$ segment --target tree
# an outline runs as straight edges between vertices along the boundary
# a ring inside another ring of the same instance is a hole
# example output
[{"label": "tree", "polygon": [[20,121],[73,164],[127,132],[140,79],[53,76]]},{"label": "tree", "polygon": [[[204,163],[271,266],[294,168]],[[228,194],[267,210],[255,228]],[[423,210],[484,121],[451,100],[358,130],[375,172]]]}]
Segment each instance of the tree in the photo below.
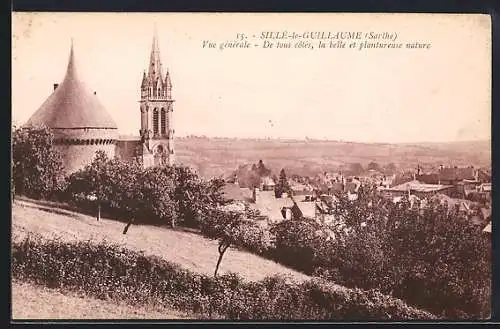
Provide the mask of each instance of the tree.
[{"label": "tree", "polygon": [[280,198],[284,192],[285,193],[291,194],[291,188],[286,176],[286,174],[284,168],[282,168],[279,175],[278,182],[275,187],[275,197]]},{"label": "tree", "polygon": [[54,136],[50,129],[42,126],[36,127],[22,127],[15,130],[12,136],[12,175],[14,188],[17,193],[26,195],[35,198],[45,198],[53,196],[60,188],[63,181],[63,169],[61,155],[54,146]]},{"label": "tree", "polygon": [[371,162],[367,165],[367,169],[370,170],[380,171],[381,169],[379,164],[373,161]]},{"label": "tree", "polygon": [[175,182],[172,176],[168,175],[168,172],[159,167],[146,168],[141,174],[140,183],[141,194],[144,198],[143,202],[139,205],[142,209],[143,216],[156,220],[163,220],[170,219],[171,222],[178,217],[177,206],[175,201],[173,198],[175,191]]},{"label": "tree", "polygon": [[367,188],[363,197],[352,203],[340,196],[334,208],[335,215],[344,219],[350,229],[346,241],[321,256],[319,263],[328,264],[327,269],[341,273],[331,278],[347,286],[354,286],[365,289],[380,289],[382,293],[390,294],[439,315],[456,318],[483,318],[488,316],[491,291],[491,241],[481,231],[481,227],[477,227],[455,209],[449,210],[439,204],[430,204],[424,209],[411,208],[408,198],[397,204],[382,198],[372,190]]},{"label": "tree", "polygon": [[261,177],[269,176],[271,174],[271,170],[265,167],[265,166],[262,160],[259,160],[258,164],[256,167],[257,174]]},{"label": "tree", "polygon": [[[188,167],[180,166],[164,167],[165,172],[173,178],[175,187],[173,195],[170,197],[176,202],[179,215],[178,220],[182,221],[185,225],[192,226],[197,226],[207,212],[218,204],[222,202],[222,188],[224,185],[223,179],[215,178],[207,182],[202,179],[193,171]],[[176,224],[174,219],[171,223],[174,228]]]},{"label": "tree", "polygon": [[214,272],[214,277],[217,276],[218,270],[223,257],[228,248],[232,245],[242,246],[255,252],[260,252],[267,247],[264,232],[255,222],[246,219],[244,213],[233,211],[225,211],[218,209],[212,209],[205,219],[201,224],[201,230],[204,235],[219,242],[218,251],[219,255]]},{"label": "tree", "polygon": [[385,167],[385,169],[386,173],[391,174],[395,173],[397,169],[396,165],[395,164],[391,162],[392,163],[387,164]]},{"label": "tree", "polygon": [[353,163],[349,165],[349,170],[352,175],[358,175],[362,173],[364,169],[363,170],[363,166],[359,163]]},{"label": "tree", "polygon": [[148,196],[143,195],[143,190],[141,189],[143,168],[136,162],[132,162],[122,161],[115,158],[109,162],[109,166],[107,169],[106,186],[109,194],[109,206],[119,211],[120,216],[128,220],[128,223],[124,229],[123,234],[126,234],[129,228],[135,221],[139,217],[143,218],[145,204],[149,204]]},{"label": "tree", "polygon": [[106,197],[104,190],[103,171],[106,165],[109,160],[107,156],[104,151],[100,150],[96,151],[96,155],[93,161],[88,167],[88,183],[96,202],[97,206],[97,221],[99,221],[101,216],[101,203]]}]

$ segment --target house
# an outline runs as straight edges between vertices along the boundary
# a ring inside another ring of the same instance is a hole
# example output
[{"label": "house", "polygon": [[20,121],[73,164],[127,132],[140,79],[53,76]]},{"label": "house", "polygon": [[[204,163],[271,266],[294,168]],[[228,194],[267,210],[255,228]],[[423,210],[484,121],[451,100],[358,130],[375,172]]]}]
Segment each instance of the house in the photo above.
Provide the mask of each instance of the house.
[{"label": "house", "polygon": [[301,202],[295,202],[295,203],[300,211],[301,217],[305,218],[314,219],[315,219],[319,210],[317,206],[316,202],[309,201],[305,201]]},{"label": "house", "polygon": [[[287,196],[283,198],[276,198],[274,191],[265,191],[255,188],[253,191],[253,198],[252,203],[249,204],[250,208],[254,209],[259,211],[262,216],[268,217],[269,221],[274,223],[282,221],[286,219],[291,219],[293,216],[292,212],[292,208],[294,204],[293,200]],[[288,212],[287,209],[291,209]]]},{"label": "house", "polygon": [[476,170],[472,167],[441,167],[438,172],[439,178],[438,184],[450,185],[454,185],[461,181],[468,180],[473,181],[471,180],[476,180]]},{"label": "house", "polygon": [[484,192],[491,193],[492,189],[492,184],[490,183],[483,183],[479,185],[476,190],[479,192]]},{"label": "house", "polygon": [[402,172],[398,174],[395,174],[391,182],[391,186],[395,186],[399,185],[415,180],[415,176],[413,173],[407,172]]},{"label": "house", "polygon": [[244,212],[246,208],[245,203],[241,201],[235,201],[230,203],[229,203],[222,206],[221,209],[225,211]]},{"label": "house", "polygon": [[440,175],[437,173],[428,173],[424,174],[421,174],[416,176],[416,179],[421,182],[428,184],[439,184],[440,182]]},{"label": "house", "polygon": [[454,187],[449,185],[433,184],[426,184],[421,182],[417,180],[413,180],[393,187],[378,189],[383,193],[389,196],[393,197],[407,195],[415,195],[419,197],[427,197],[439,193],[448,194],[452,191]]},{"label": "house", "polygon": [[491,220],[491,208],[484,208],[484,207],[480,209],[482,219],[485,221],[487,221]]},{"label": "house", "polygon": [[463,199],[453,198],[445,194],[439,193],[431,197],[431,201],[432,200],[438,201],[441,204],[445,204],[451,207],[459,207],[459,211],[469,214],[475,209],[477,208],[477,203],[474,202],[469,200]]},{"label": "house", "polygon": [[478,169],[476,175],[476,180],[483,183],[491,183],[491,172],[488,171],[483,169]]},{"label": "house", "polygon": [[346,183],[344,186],[344,191],[353,194],[358,193],[361,183],[358,179],[352,179],[351,181]]},{"label": "house", "polygon": [[419,174],[415,177],[420,181],[429,184],[457,185],[459,183],[463,183],[466,185],[476,185],[482,182],[486,182],[490,181],[489,176],[484,170],[478,169],[474,169],[472,166],[468,167],[445,167],[441,166],[437,172],[431,173]]},{"label": "house", "polygon": [[230,202],[235,201],[240,201],[251,202],[253,198],[251,189],[249,188],[244,188],[240,187],[236,180],[236,183],[227,183],[223,186],[222,191],[222,195],[223,199]]},{"label": "house", "polygon": [[267,176],[263,176],[261,180],[261,187],[262,191],[274,191],[276,185],[274,181],[271,177]]}]

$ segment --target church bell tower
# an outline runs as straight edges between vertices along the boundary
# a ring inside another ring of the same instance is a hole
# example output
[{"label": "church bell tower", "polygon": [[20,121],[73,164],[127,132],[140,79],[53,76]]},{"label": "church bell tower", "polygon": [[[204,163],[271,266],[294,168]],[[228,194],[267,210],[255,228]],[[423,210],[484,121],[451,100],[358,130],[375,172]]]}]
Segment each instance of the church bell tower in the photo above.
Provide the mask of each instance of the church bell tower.
[{"label": "church bell tower", "polygon": [[141,86],[141,98],[140,102],[141,122],[140,136],[143,144],[144,151],[152,155],[154,160],[154,165],[171,165],[174,161],[174,131],[172,123],[172,114],[173,110],[172,85],[168,68],[164,76],[161,62],[156,27],[155,27],[149,63],[148,72],[144,71]]}]

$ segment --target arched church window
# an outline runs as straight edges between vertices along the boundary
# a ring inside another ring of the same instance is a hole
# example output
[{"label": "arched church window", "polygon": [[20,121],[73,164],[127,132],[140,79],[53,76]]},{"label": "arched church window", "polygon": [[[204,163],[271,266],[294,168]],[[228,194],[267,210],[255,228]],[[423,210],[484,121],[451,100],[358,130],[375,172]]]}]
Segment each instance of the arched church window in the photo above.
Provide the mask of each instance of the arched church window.
[{"label": "arched church window", "polygon": [[166,112],[164,108],[162,108],[161,111],[161,133],[162,135],[166,134]]},{"label": "arched church window", "polygon": [[157,108],[155,108],[153,112],[153,131],[154,135],[157,135],[159,131],[158,130],[159,117],[159,113]]}]

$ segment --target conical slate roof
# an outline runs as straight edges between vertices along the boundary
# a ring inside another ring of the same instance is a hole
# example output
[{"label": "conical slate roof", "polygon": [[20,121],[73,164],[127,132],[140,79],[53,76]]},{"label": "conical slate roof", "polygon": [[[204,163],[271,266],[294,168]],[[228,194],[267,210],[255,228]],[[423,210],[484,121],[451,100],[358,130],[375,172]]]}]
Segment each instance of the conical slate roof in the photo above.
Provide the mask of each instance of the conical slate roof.
[{"label": "conical slate roof", "polygon": [[75,61],[73,46],[72,43],[66,74],[63,81],[40,107],[31,117],[28,121],[28,124],[37,125],[43,124],[51,128],[106,128],[117,129],[116,123],[98,100],[96,95],[90,91],[82,80],[79,78]]}]

